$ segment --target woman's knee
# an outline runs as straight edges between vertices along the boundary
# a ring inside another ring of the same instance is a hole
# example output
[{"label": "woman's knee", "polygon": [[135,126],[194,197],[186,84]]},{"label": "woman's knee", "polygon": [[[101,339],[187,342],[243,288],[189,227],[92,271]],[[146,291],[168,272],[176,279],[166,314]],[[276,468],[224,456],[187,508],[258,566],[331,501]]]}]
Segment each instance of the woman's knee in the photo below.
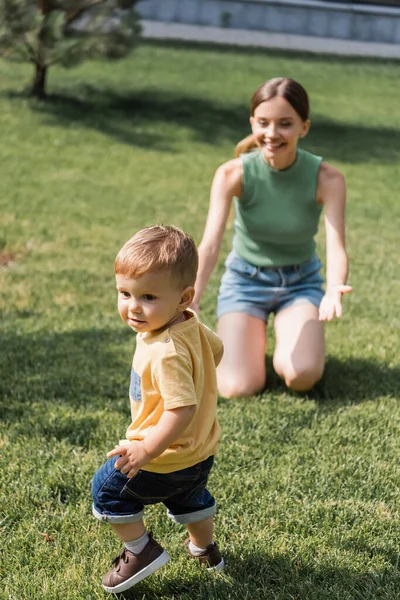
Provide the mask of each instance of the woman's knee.
[{"label": "woman's knee", "polygon": [[300,392],[309,391],[322,377],[324,370],[324,365],[316,364],[303,364],[297,366],[274,359],[274,367],[279,376],[284,380],[288,388]]},{"label": "woman's knee", "polygon": [[286,380],[287,387],[295,391],[301,392],[305,392],[311,390],[314,386],[322,377],[322,372],[318,373],[314,371],[305,371],[298,374],[292,378]]},{"label": "woman's knee", "polygon": [[249,379],[247,377],[229,373],[218,373],[217,380],[218,390],[221,396],[227,398],[231,398],[239,396],[253,396],[262,390],[265,385],[265,376],[260,378],[260,376]]},{"label": "woman's knee", "polygon": [[295,372],[293,371],[290,372],[284,377],[287,387],[295,391],[302,392],[308,391],[312,389],[316,383],[320,380],[323,374],[323,368],[310,367],[310,368],[305,367]]}]

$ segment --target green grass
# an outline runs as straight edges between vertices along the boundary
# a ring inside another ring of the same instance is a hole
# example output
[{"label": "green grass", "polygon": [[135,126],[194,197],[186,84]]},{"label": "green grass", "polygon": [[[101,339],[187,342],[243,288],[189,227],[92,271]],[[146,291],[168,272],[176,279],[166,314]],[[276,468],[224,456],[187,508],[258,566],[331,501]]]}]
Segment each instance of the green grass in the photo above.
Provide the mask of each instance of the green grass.
[{"label": "green grass", "polygon": [[[353,294],[346,299],[343,319],[327,325],[328,360],[324,380],[306,397],[287,392],[270,369],[268,389],[259,397],[219,402],[219,416],[223,430],[221,452],[209,484],[219,503],[216,535],[229,566],[221,577],[208,577],[188,561],[182,548],[183,530],[168,521],[161,506],[148,510],[147,524],[173,557],[167,568],[137,586],[126,598],[176,600],[392,600],[400,597],[399,550],[400,365],[398,355],[399,323],[398,183],[400,178],[399,63],[316,57],[296,54],[183,44],[145,43],[126,61],[113,64],[90,63],[71,71],[52,70],[47,103],[28,101],[22,91],[32,75],[29,67],[0,62],[0,258],[0,318],[1,472],[0,518],[2,534],[1,600],[90,600],[104,597],[99,579],[120,547],[107,528],[91,518],[89,489],[92,474],[124,432],[129,420],[127,389],[134,338],[117,316],[112,264],[119,247],[139,227],[160,222],[177,224],[200,240],[207,207],[210,182],[217,165],[231,157],[235,143],[248,132],[248,104],[251,93],[262,80],[279,75],[293,76],[308,88],[312,104],[312,130],[303,145],[344,171],[348,185],[348,238]],[[227,233],[220,262],[205,295],[201,314],[206,323],[215,327],[215,305],[219,279],[231,238]],[[323,231],[319,232],[318,243],[323,259]],[[267,351],[271,366],[272,342]]]}]

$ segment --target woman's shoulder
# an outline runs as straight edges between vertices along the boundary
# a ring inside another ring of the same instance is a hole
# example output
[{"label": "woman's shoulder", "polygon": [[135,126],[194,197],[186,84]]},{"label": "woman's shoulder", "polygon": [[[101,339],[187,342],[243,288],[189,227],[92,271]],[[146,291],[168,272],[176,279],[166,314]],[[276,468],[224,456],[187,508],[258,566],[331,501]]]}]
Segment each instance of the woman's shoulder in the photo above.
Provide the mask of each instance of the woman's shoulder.
[{"label": "woman's shoulder", "polygon": [[340,184],[342,181],[344,184],[344,177],[342,173],[336,168],[322,160],[319,172],[319,183],[323,185],[329,185]]},{"label": "woman's shoulder", "polygon": [[226,162],[219,166],[216,172],[216,177],[223,179],[226,183],[234,183],[241,180],[243,172],[243,164],[241,158],[235,158]]},{"label": "woman's shoulder", "polygon": [[318,189],[317,194],[320,203],[327,203],[330,198],[337,198],[338,195],[344,197],[346,185],[344,176],[340,171],[328,163],[322,162],[319,173],[318,182]]}]

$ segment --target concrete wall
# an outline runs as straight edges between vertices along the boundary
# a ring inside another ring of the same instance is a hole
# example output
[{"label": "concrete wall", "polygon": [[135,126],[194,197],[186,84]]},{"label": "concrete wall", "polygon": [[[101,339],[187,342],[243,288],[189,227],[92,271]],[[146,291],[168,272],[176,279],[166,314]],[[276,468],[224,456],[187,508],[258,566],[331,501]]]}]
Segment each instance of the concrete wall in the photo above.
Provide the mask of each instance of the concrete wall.
[{"label": "concrete wall", "polygon": [[317,0],[143,0],[136,6],[143,19],[159,21],[272,32],[374,42],[400,44],[400,8],[354,4],[324,2]]}]

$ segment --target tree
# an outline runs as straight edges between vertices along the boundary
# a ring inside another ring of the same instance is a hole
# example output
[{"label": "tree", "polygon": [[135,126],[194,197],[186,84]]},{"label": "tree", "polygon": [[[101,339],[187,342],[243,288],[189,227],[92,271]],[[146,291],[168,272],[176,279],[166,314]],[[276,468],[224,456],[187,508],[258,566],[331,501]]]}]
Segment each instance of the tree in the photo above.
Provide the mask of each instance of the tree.
[{"label": "tree", "polygon": [[0,0],[0,54],[7,59],[33,63],[35,72],[30,92],[32,96],[43,98],[46,93],[46,79],[49,68],[55,64],[59,64],[65,67],[72,67],[89,58],[102,57],[109,59],[118,59],[127,55],[137,43],[141,30],[138,14],[135,9],[138,0]]}]

